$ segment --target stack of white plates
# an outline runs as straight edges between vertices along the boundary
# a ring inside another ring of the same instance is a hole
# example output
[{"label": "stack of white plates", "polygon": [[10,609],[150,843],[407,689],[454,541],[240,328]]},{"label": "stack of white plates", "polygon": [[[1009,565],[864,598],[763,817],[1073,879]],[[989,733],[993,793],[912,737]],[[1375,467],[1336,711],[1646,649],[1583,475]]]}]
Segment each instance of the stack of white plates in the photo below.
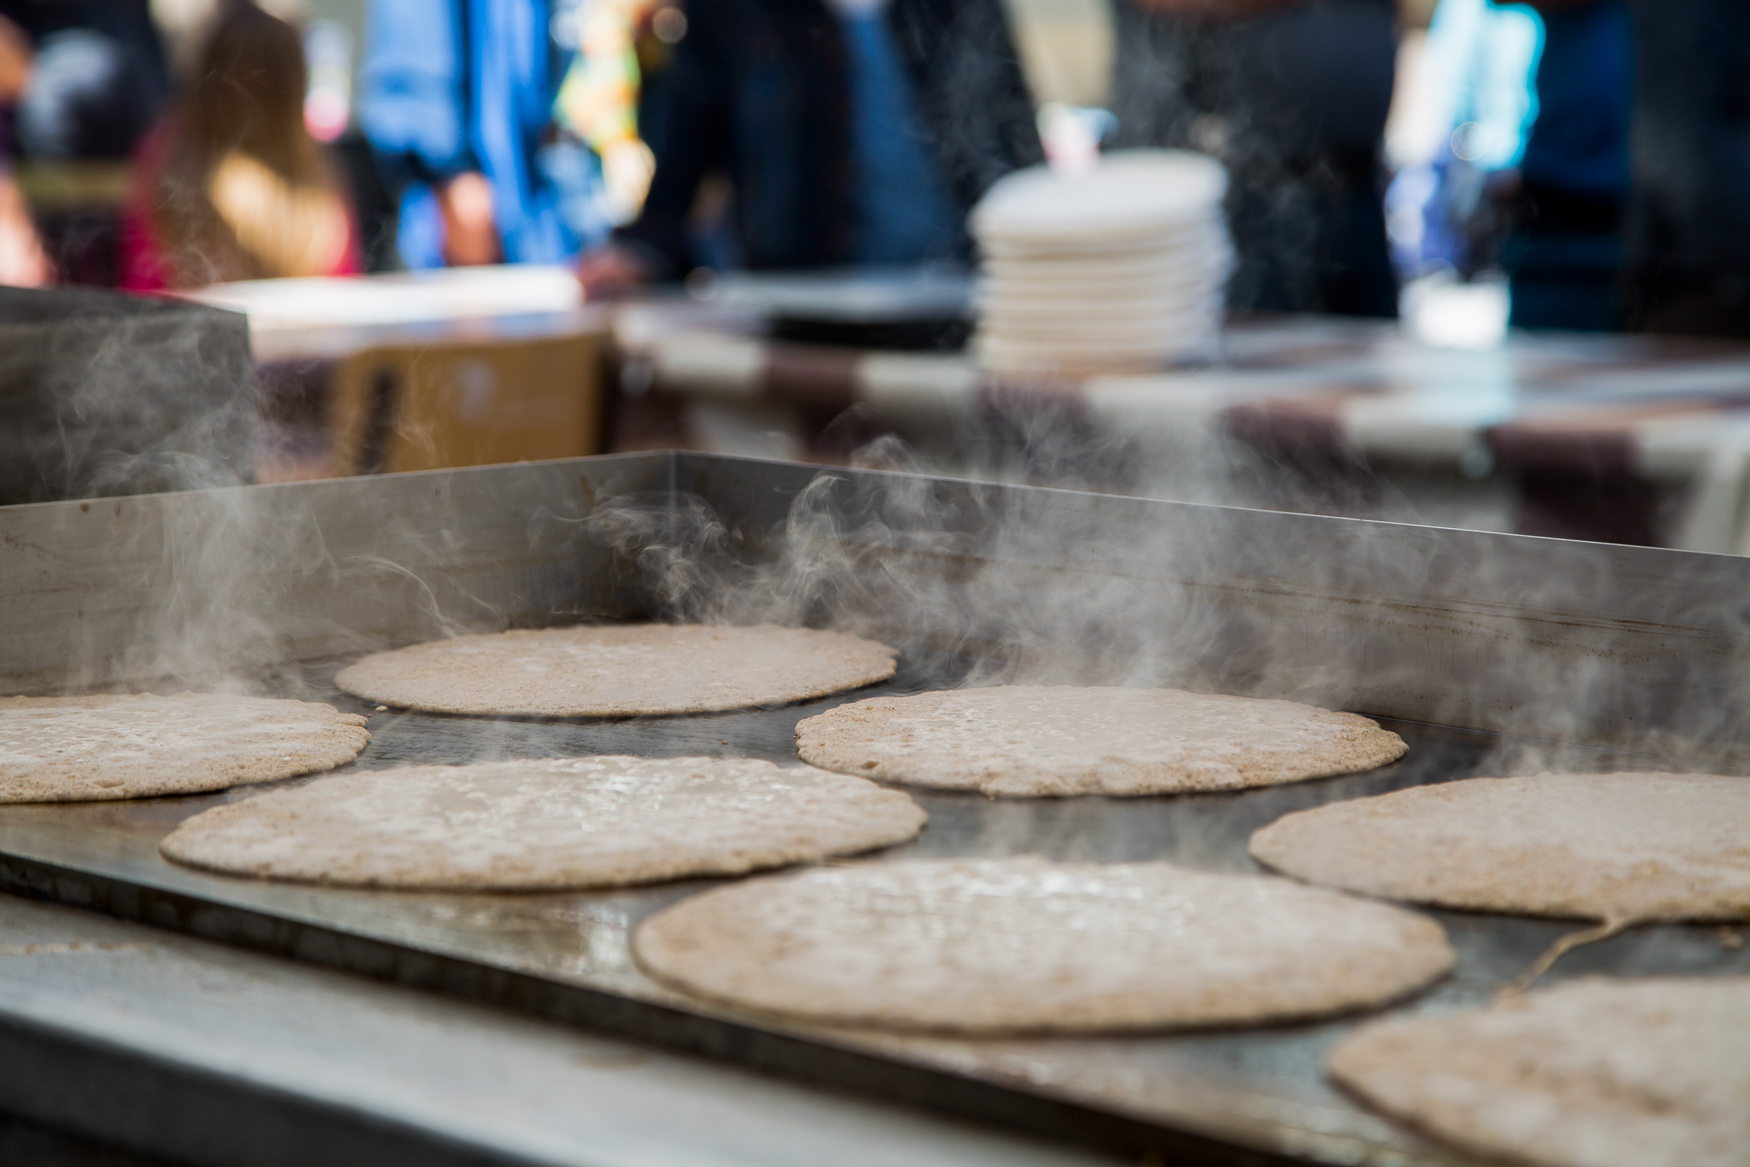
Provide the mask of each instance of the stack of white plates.
[{"label": "stack of white plates", "polygon": [[1210,357],[1217,343],[1232,252],[1222,208],[1228,177],[1219,161],[1188,151],[1138,151],[1106,154],[1094,168],[1082,174],[1060,174],[1041,167],[1013,174],[996,183],[972,213],[972,226],[982,255],[983,273],[976,349],[982,366],[1001,373],[1071,373],[1143,369]]}]

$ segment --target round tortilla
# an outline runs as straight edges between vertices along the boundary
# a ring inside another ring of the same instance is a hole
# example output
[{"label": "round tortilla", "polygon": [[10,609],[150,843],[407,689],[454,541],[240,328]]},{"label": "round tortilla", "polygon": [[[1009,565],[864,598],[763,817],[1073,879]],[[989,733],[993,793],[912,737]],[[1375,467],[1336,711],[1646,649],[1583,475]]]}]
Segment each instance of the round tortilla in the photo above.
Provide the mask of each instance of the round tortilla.
[{"label": "round tortilla", "polygon": [[1011,173],[992,185],[973,212],[970,224],[984,251],[994,254],[1070,251],[1079,255],[1105,244],[1121,251],[1159,240],[1178,228],[1205,223],[1217,212],[1229,184],[1226,168],[1212,157],[1188,151],[1135,149],[1105,153],[1091,170],[1069,175],[1040,165]]},{"label": "round tortilla", "polygon": [[1622,922],[1750,919],[1750,778],[1698,774],[1614,773],[1466,779],[1340,802],[1290,814],[1253,834],[1248,849],[1260,863],[1303,880],[1382,897],[1457,908]]},{"label": "round tortilla", "polygon": [[615,886],[706,875],[728,875],[892,845],[917,835],[927,816],[909,797],[858,779],[755,760],[605,756],[456,766],[417,766],[339,776],[208,810],[187,820],[161,842],[161,853],[180,864],[233,874],[339,885],[417,889],[544,890]]},{"label": "round tortilla", "polygon": [[648,973],[690,993],[738,1008],[825,1024],[973,1034],[1098,1032],[1264,1023],[1328,1015],[1378,1005],[1413,991],[1448,971],[1455,958],[1438,923],[1408,911],[1264,876],[1204,873],[1163,863],[1065,864],[1021,858],[899,861],[820,869],[720,888],[689,898],[646,919],[634,934],[633,953]]},{"label": "round tortilla", "polygon": [[1616,980],[1590,978],[1512,998],[1486,1009],[1452,1016],[1386,1019],[1368,1024],[1334,1048],[1328,1069],[1338,1082],[1384,1112],[1478,1155],[1547,1167],[1743,1167],[1750,1157],[1750,1058],[1744,1041],[1750,1032],[1750,977]]},{"label": "round tortilla", "polygon": [[463,636],[366,656],[336,675],[339,688],[371,701],[434,712],[481,715],[576,716],[624,716],[708,712],[803,701],[883,681],[893,676],[897,653],[891,648],[847,633],[787,627],[641,624],[578,627]]},{"label": "round tortilla", "polygon": [[886,781],[1007,796],[1140,795],[1257,787],[1370,769],[1401,757],[1408,749],[1402,739],[1364,717],[1289,702],[1156,689],[1003,686],[876,698],[845,705],[802,721],[796,729],[800,757],[816,766]]},{"label": "round tortilla", "polygon": [[234,695],[186,693],[172,696],[118,694],[65,697],[13,697],[0,699],[0,803],[110,800],[208,792],[246,783],[259,783],[332,768],[353,760],[370,741],[365,718],[318,703]]},{"label": "round tortilla", "polygon": [[1223,286],[1232,267],[1232,248],[1220,203],[1229,180],[1221,163],[1205,155],[1176,151],[1139,150],[1106,153],[1087,173],[1065,174],[1042,166],[1012,174],[993,185],[969,217],[982,257],[979,327],[972,346],[980,365],[995,371],[1035,376],[1042,372],[1153,367],[1209,353],[1219,338]]}]

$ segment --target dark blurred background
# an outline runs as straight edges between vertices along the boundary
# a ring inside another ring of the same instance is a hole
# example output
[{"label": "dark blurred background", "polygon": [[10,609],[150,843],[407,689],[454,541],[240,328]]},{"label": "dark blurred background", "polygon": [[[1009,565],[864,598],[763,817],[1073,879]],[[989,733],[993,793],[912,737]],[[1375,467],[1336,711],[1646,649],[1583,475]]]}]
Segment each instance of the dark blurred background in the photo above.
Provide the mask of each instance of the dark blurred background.
[{"label": "dark blurred background", "polygon": [[[190,299],[247,313],[262,422],[252,476],[259,481],[673,446],[842,461],[872,449],[951,472],[1708,550],[1750,550],[1750,349],[1729,342],[1750,335],[1750,5],[1738,0],[556,0],[0,0],[0,285],[76,285]],[[1123,383],[983,365],[975,343],[978,261],[967,214],[997,181],[1021,169],[1145,147],[1202,151],[1227,168],[1222,223],[1234,250],[1214,355],[1150,357]]]},{"label": "dark blurred background", "polygon": [[490,263],[582,263],[587,284],[605,290],[708,271],[966,260],[965,211],[1000,174],[1042,158],[1033,115],[1045,101],[1104,107],[1114,116],[1106,146],[1181,146],[1216,154],[1235,176],[1227,210],[1240,255],[1229,296],[1234,309],[1395,316],[1407,284],[1434,298],[1447,285],[1507,288],[1517,327],[1742,335],[1750,328],[1750,7],[1728,0],[1554,0],[1510,5],[1478,0],[686,0],[273,0],[0,0],[1,279],[162,289],[238,279]]}]

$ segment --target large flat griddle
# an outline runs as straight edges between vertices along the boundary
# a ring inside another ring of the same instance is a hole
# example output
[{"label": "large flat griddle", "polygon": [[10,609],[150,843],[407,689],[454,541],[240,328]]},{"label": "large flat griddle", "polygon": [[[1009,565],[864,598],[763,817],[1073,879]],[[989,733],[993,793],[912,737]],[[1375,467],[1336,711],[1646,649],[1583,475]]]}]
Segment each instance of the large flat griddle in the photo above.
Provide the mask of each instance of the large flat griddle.
[{"label": "large flat griddle", "polygon": [[[1735,712],[1716,700],[1744,666],[1743,561],[844,471],[833,524],[793,525],[786,538],[858,547],[905,578],[972,607],[1006,596],[1007,611],[879,612],[881,597],[820,599],[839,619],[888,620],[907,662],[893,684],[801,705],[695,717],[548,721],[380,712],[333,689],[332,674],[360,650],[464,628],[673,613],[636,558],[586,521],[603,500],[634,498],[655,509],[702,496],[760,558],[813,468],[681,455],[651,455],[291,487],[0,509],[0,675],[10,691],[140,683],[171,666],[196,680],[222,676],[371,715],[372,744],[356,766],[610,753],[791,758],[795,722],[846,700],[1020,668],[1083,673],[1153,661],[1156,679],[1309,698],[1386,717],[1412,746],[1405,760],[1369,773],[1244,793],[1136,799],[998,800],[916,791],[932,820],[920,840],[876,857],[1037,854],[1071,860],[1170,859],[1207,870],[1255,871],[1244,850],[1249,832],[1296,808],[1433,781],[1538,768],[1743,768],[1746,755]],[[0,807],[0,886],[222,940],[722,1057],[804,1079],[1178,1163],[1450,1164],[1463,1161],[1358,1108],[1320,1077],[1321,1056],[1356,1020],[1246,1031],[1077,1039],[969,1041],[830,1031],[733,1013],[681,997],[648,980],[629,959],[628,933],[642,916],[708,884],[696,882],[614,892],[511,895],[362,892],[233,879],[177,868],[158,857],[156,842],[184,817],[255,789],[123,803]],[[1460,955],[1456,975],[1400,1008],[1431,1011],[1485,1002],[1573,924],[1438,912]],[[1750,972],[1750,948],[1729,948],[1715,928],[1662,925],[1573,952],[1552,975]],[[667,534],[692,538],[680,516]]]}]

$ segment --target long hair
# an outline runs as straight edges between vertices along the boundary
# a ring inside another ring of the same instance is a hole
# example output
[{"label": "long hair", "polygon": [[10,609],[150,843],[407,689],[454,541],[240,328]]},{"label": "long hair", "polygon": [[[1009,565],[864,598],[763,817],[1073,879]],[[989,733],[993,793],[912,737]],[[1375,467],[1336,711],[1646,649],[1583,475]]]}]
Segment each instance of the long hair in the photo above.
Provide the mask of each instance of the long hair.
[{"label": "long hair", "polygon": [[307,69],[299,36],[291,26],[244,0],[234,0],[211,34],[194,79],[171,123],[170,144],[154,202],[154,222],[165,249],[171,283],[181,287],[237,279],[319,274],[331,270],[348,244],[348,220],[338,181],[302,121]]}]

